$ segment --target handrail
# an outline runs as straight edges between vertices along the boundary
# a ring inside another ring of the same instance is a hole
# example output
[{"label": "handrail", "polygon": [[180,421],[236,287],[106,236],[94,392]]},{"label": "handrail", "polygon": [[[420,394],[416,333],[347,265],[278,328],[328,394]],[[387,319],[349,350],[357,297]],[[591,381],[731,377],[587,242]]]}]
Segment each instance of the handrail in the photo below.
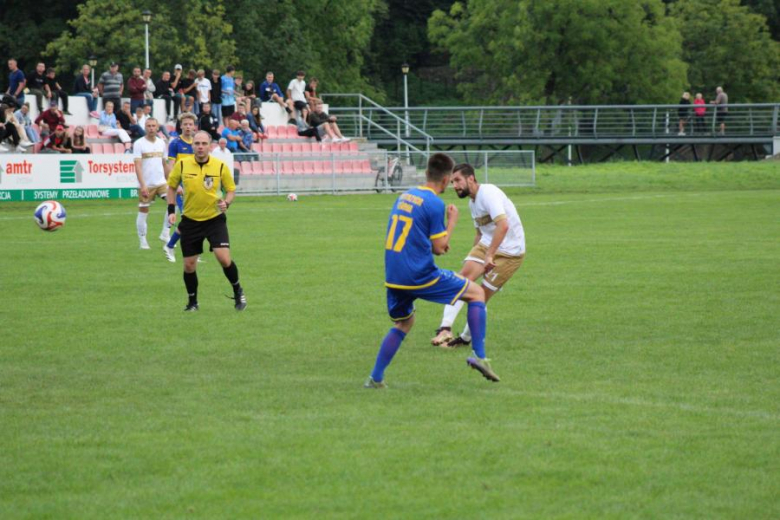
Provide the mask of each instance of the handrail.
[{"label": "handrail", "polygon": [[[388,131],[362,114],[364,101],[373,106],[380,111],[396,120],[396,124],[403,124],[406,129],[406,137],[408,138],[410,129],[414,130],[424,138],[426,143],[426,153],[429,153],[431,145],[434,141],[434,137],[422,130],[413,124],[409,122],[408,118],[403,119],[380,105],[370,98],[361,93],[328,93],[320,95],[323,99],[325,97],[344,98],[357,98],[358,102],[359,117],[359,121],[368,121],[384,131]],[[413,146],[400,136],[400,128],[398,131],[397,140],[407,146]],[[331,110],[340,110],[339,106],[328,109]],[[362,138],[362,124],[359,129],[359,133]],[[373,110],[369,108],[366,110]]]}]

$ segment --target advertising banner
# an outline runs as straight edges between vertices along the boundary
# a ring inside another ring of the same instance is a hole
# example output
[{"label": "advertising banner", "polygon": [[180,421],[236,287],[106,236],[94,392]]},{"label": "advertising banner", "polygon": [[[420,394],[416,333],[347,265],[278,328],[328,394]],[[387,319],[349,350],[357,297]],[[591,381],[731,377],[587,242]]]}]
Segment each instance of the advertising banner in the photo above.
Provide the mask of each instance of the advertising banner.
[{"label": "advertising banner", "polygon": [[24,154],[2,154],[0,158],[0,201],[31,201],[55,199],[84,199],[133,198],[137,197],[137,179],[132,155],[118,155]]}]

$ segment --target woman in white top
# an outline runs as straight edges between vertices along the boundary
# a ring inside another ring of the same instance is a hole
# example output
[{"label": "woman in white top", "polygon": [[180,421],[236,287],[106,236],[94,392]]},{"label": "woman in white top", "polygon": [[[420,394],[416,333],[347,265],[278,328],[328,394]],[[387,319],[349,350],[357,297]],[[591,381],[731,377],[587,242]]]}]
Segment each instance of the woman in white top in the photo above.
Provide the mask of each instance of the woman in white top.
[{"label": "woman in white top", "polygon": [[124,145],[126,150],[130,149],[131,138],[127,132],[118,125],[114,111],[114,107],[113,102],[110,101],[105,104],[104,109],[100,114],[99,129],[101,135],[110,137],[117,136]]}]

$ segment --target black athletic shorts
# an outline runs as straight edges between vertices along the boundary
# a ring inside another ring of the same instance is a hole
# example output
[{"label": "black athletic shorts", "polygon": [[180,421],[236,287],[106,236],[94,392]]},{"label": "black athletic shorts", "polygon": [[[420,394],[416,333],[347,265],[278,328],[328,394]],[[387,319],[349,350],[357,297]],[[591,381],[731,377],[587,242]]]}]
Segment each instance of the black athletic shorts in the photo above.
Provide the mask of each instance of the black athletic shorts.
[{"label": "black athletic shorts", "polygon": [[294,106],[296,110],[301,110],[301,111],[308,108],[308,104],[306,102],[302,101],[294,101]]},{"label": "black athletic shorts", "polygon": [[217,248],[229,248],[229,236],[225,214],[219,214],[221,215],[205,221],[196,221],[183,216],[179,225],[178,230],[181,236],[181,248],[184,258],[203,254],[203,240],[208,239],[210,246],[210,250]]},{"label": "black athletic shorts", "polygon": [[228,117],[232,115],[235,111],[235,105],[222,105],[221,109],[221,113],[223,117]]}]

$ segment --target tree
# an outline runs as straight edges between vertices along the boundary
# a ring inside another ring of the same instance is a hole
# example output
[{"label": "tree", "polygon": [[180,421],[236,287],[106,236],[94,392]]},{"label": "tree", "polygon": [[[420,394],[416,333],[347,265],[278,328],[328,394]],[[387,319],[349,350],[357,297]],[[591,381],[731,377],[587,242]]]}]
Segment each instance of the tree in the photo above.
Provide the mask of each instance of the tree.
[{"label": "tree", "polygon": [[729,94],[730,102],[775,102],[780,96],[780,43],[772,40],[767,27],[766,19],[763,15],[752,13],[748,7],[740,5],[739,0],[680,0],[672,6],[672,13],[677,19],[683,38],[683,57],[689,64],[688,78],[692,89],[705,92],[713,92],[716,86],[722,86]]},{"label": "tree", "polygon": [[681,59],[681,39],[673,21],[667,17],[662,0],[642,0],[635,2],[616,0],[469,0],[467,5],[456,1],[448,14],[437,10],[429,21],[429,36],[432,42],[451,54],[451,64],[461,82],[458,88],[470,103],[561,103],[571,99],[575,103],[631,103],[676,102],[685,83],[686,66]]},{"label": "tree", "polygon": [[98,58],[100,68],[106,68],[110,61],[118,61],[126,73],[131,66],[144,65],[144,25],[140,14],[146,9],[154,12],[150,28],[150,63],[153,68],[171,69],[176,62],[192,68],[223,66],[229,63],[236,63],[235,44],[232,38],[232,26],[224,21],[224,7],[221,0],[173,0],[163,3],[156,3],[149,0],[138,2],[131,0],[88,0],[78,7],[78,17],[68,22],[72,30],[64,32],[46,47],[44,55],[55,58],[57,64],[64,76],[76,73],[92,53]]}]

